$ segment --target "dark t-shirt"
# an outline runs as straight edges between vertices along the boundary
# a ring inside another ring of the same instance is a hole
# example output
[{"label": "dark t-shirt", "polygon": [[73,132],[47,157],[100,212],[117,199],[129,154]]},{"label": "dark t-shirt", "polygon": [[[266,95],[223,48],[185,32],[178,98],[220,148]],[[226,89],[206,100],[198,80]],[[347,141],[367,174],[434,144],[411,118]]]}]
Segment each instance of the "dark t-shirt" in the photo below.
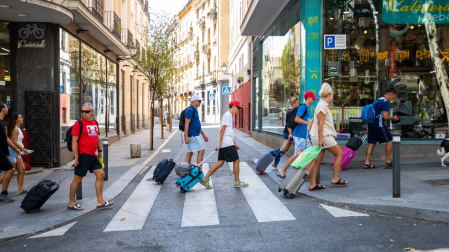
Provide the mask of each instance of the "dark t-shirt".
[{"label": "dark t-shirt", "polygon": [[9,156],[9,151],[8,147],[7,138],[5,127],[5,122],[4,124],[3,120],[0,120],[0,156]]},{"label": "dark t-shirt", "polygon": [[[286,114],[286,122],[288,122],[290,117],[291,115],[292,117],[292,113],[293,109],[289,109]],[[283,133],[289,133],[288,131],[287,124],[288,123],[286,123]],[[297,116],[295,115],[294,115],[295,117]]]}]

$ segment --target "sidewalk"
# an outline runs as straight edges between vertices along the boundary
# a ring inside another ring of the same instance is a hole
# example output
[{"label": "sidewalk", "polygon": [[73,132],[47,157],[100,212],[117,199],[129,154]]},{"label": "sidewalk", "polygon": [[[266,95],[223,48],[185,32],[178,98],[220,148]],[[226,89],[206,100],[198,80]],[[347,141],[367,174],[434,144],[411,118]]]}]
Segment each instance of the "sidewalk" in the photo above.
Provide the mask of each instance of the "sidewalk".
[{"label": "sidewalk", "polygon": [[[449,168],[441,167],[441,159],[419,160],[401,160],[401,198],[393,198],[392,169],[385,169],[382,161],[372,163],[380,167],[376,169],[363,169],[363,162],[351,162],[346,169],[340,172],[340,177],[349,181],[349,186],[336,186],[331,184],[332,174],[332,168],[329,164],[331,160],[326,160],[326,155],[320,167],[322,185],[326,186],[326,190],[308,191],[308,180],[299,192],[303,194],[323,200],[347,206],[376,211],[382,213],[404,216],[432,221],[449,222]],[[235,130],[237,144],[255,161],[263,155],[272,149],[258,142],[245,133]],[[276,176],[276,172],[270,166],[265,172],[280,185],[283,180]],[[289,156],[283,156],[278,167],[282,168]],[[366,155],[361,152],[356,155]]]},{"label": "sidewalk", "polygon": [[[23,195],[17,195],[17,186],[16,175],[12,179],[8,189],[9,193],[16,201],[12,203],[8,203],[0,202],[0,241],[4,239],[25,235],[49,228],[88,213],[96,208],[96,197],[94,184],[95,176],[89,172],[82,182],[83,194],[83,200],[76,201],[85,208],[81,211],[71,211],[67,209],[69,190],[70,183],[73,179],[72,171],[60,184],[58,191],[44,204],[40,211],[28,214],[21,209],[20,205],[24,197]],[[135,176],[149,168],[149,166],[157,164],[160,158],[164,158],[168,153],[160,153],[159,147],[172,135],[177,131],[174,127],[171,133],[164,129],[164,139],[160,139],[160,124],[155,124],[154,135],[154,146],[155,150],[149,152],[150,144],[150,129],[145,129],[135,134],[124,138],[117,142],[109,146],[109,172],[108,181],[104,181],[104,196],[105,200],[110,200],[117,196],[132,180]],[[24,188],[28,190],[41,181],[45,179],[56,181],[60,180],[67,172],[73,164],[73,161],[59,168],[49,169],[32,169],[33,172],[25,174]],[[141,143],[141,158],[130,158],[130,143]],[[148,160],[153,153],[159,153],[157,160]],[[167,141],[166,148],[170,148],[171,141]],[[143,164],[146,160],[147,164]]]}]

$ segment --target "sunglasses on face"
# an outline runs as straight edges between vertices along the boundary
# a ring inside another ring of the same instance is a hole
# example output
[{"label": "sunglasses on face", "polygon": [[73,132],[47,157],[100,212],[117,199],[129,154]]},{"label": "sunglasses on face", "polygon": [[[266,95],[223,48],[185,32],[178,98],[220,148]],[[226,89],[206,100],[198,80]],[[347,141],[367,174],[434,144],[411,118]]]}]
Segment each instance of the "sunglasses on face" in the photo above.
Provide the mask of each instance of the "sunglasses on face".
[{"label": "sunglasses on face", "polygon": [[81,113],[89,113],[93,110],[81,110]]}]

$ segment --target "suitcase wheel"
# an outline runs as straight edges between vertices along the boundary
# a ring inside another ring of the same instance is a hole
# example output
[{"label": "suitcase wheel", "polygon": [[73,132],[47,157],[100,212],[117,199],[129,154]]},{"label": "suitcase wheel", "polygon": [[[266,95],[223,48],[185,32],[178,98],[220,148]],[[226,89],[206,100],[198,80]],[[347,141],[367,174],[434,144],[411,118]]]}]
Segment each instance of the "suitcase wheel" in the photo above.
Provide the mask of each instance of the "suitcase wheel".
[{"label": "suitcase wheel", "polygon": [[280,187],[278,188],[278,192],[281,192],[282,191]]},{"label": "suitcase wheel", "polygon": [[186,191],[182,188],[180,188],[181,193],[186,193]]},{"label": "suitcase wheel", "polygon": [[295,197],[295,195],[293,194],[288,194],[288,198],[291,199]]},{"label": "suitcase wheel", "polygon": [[287,196],[288,192],[287,190],[284,190],[283,195],[286,196]]}]

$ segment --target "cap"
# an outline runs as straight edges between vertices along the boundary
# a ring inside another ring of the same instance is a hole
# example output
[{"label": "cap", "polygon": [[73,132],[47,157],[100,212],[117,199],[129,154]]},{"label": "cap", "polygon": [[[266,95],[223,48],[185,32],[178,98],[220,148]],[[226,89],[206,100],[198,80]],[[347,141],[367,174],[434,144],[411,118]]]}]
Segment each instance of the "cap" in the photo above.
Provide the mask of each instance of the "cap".
[{"label": "cap", "polygon": [[310,97],[317,100],[318,99],[315,95],[314,92],[310,91],[309,91],[305,93],[304,96],[306,98]]},{"label": "cap", "polygon": [[241,108],[243,108],[243,105],[240,104],[238,100],[233,100],[228,104],[231,105],[235,105]]},{"label": "cap", "polygon": [[190,99],[190,102],[192,102],[196,100],[203,101],[203,98],[202,98],[197,95],[193,95]]}]

